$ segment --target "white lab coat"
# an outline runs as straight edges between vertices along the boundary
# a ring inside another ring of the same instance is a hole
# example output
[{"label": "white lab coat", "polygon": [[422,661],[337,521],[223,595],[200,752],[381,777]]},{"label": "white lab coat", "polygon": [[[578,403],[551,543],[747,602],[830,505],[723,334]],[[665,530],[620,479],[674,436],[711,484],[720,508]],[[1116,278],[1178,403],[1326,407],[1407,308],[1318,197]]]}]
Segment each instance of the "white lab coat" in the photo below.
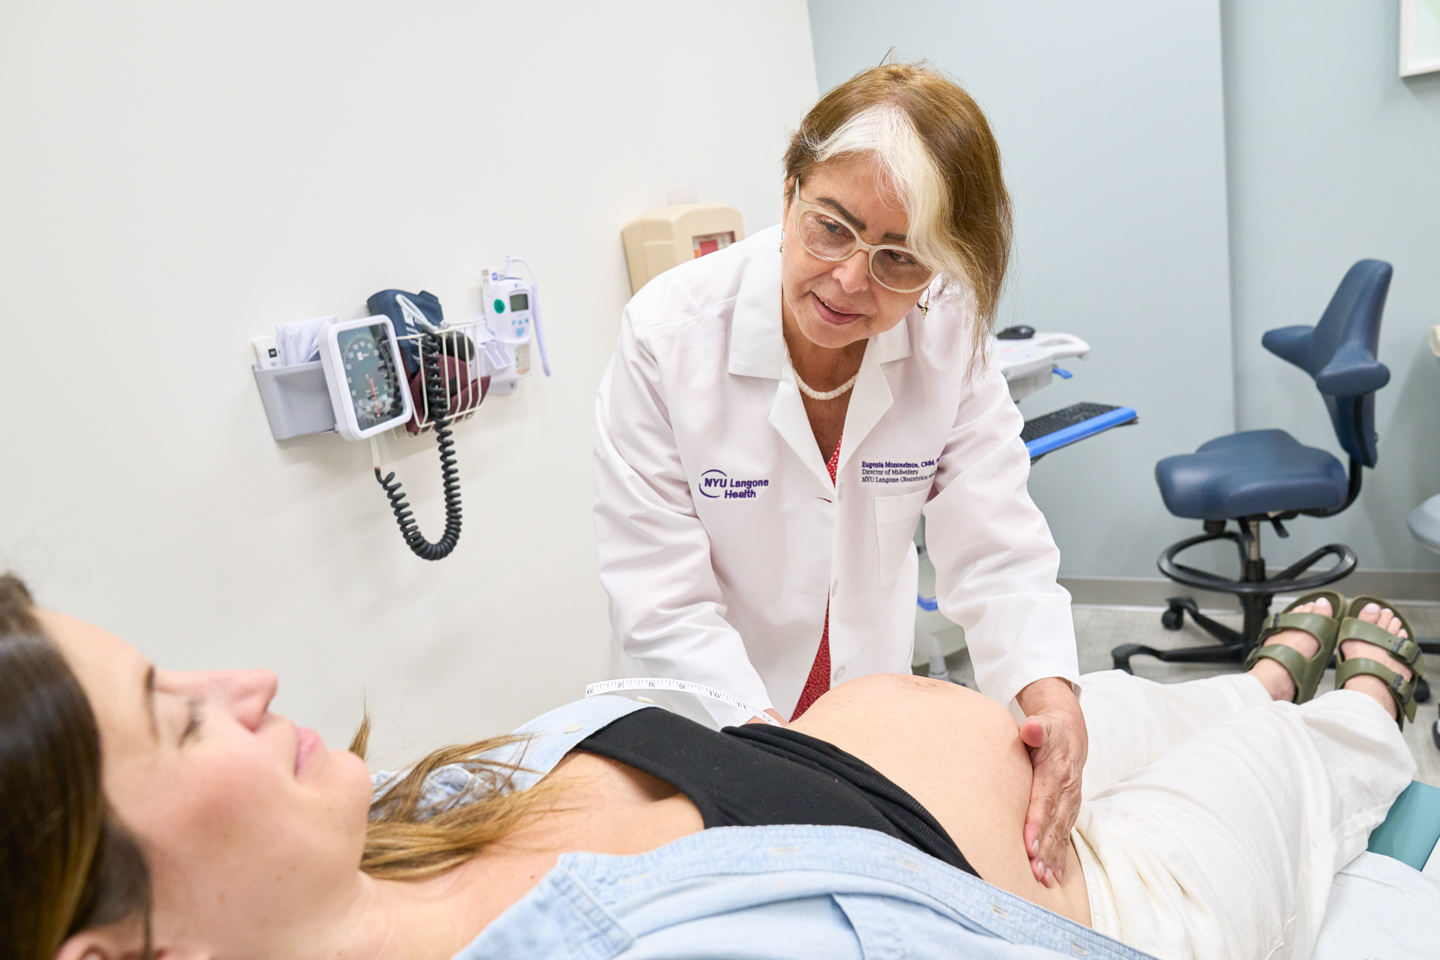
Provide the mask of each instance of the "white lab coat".
[{"label": "white lab coat", "polygon": [[[696,681],[790,717],[819,648],[828,597],[832,683],[876,672],[910,672],[919,566],[913,536],[923,507],[940,611],[963,626],[980,690],[1004,704],[1029,682],[1046,677],[1079,678],[1068,593],[1056,583],[1059,555],[1043,516],[1027,494],[1029,459],[1019,435],[1023,420],[997,371],[990,368],[968,377],[970,309],[961,298],[940,298],[924,318],[918,309],[868,343],[847,413],[836,482],[833,486],[786,358],[780,309],[779,226],[658,276],[633,297],[623,313],[619,345],[598,391],[594,513],[601,580],[611,600],[610,676],[633,675],[638,665],[651,676]],[[714,723],[737,723],[746,718],[731,706],[703,701]]]}]

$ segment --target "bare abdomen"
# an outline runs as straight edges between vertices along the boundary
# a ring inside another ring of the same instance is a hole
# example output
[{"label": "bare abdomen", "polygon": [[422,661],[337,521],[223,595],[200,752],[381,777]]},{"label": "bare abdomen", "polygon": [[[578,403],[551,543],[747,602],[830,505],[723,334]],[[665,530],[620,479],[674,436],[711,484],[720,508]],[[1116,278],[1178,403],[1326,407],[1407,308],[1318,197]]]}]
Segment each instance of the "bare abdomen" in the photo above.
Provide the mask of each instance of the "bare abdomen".
[{"label": "bare abdomen", "polygon": [[958,685],[904,675],[875,675],[852,680],[823,695],[792,727],[797,731],[822,739],[860,758],[915,797],[939,821],[983,879],[1039,905],[1083,923],[1089,923],[1088,901],[1080,867],[1071,851],[1063,883],[1049,889],[1034,879],[1024,847],[1023,828],[1030,797],[1032,766],[1013,717],[994,701]]}]

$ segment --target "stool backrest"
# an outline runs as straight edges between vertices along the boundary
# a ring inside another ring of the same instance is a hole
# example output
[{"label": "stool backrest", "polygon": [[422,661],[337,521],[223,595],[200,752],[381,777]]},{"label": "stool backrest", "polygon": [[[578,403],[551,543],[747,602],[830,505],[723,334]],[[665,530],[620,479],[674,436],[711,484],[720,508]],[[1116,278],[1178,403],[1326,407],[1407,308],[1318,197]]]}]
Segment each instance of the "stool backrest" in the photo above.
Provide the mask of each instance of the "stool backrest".
[{"label": "stool backrest", "polygon": [[1393,271],[1391,264],[1376,260],[1360,260],[1349,269],[1321,318],[1315,327],[1295,326],[1268,331],[1261,340],[1266,349],[1311,374],[1323,397],[1341,447],[1354,459],[1366,467],[1374,467],[1378,459],[1377,440],[1374,429],[1374,392],[1388,383],[1389,370],[1376,359],[1381,319]]}]

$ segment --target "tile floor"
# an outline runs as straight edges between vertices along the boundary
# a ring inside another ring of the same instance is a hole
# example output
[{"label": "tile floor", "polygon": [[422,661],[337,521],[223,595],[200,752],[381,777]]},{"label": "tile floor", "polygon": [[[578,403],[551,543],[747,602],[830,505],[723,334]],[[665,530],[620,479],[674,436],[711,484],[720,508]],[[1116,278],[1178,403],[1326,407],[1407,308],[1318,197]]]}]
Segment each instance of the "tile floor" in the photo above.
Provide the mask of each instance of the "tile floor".
[{"label": "tile floor", "polygon": [[[1178,647],[1212,642],[1206,634],[1187,620],[1180,632],[1165,631],[1160,622],[1161,608],[1075,605],[1073,609],[1081,673],[1112,669],[1111,648],[1123,643],[1139,643],[1159,648]],[[1440,751],[1432,737],[1440,694],[1440,656],[1427,655],[1427,676],[1436,687],[1430,703],[1420,704],[1416,724],[1407,724],[1404,732],[1417,762],[1416,779],[1440,788]],[[1167,664],[1147,657],[1136,657],[1131,665],[1137,675],[1163,682],[1173,682],[1210,676],[1238,669],[1232,665]],[[1421,637],[1440,637],[1440,604],[1406,604],[1402,611]],[[965,650],[946,659],[953,678],[974,688],[973,673]],[[1238,628],[1240,624],[1239,612],[1227,615],[1207,610],[1208,614],[1223,623]],[[1320,691],[1333,689],[1333,670],[1321,684]],[[1274,609],[1282,609],[1288,598],[1278,598]]]}]

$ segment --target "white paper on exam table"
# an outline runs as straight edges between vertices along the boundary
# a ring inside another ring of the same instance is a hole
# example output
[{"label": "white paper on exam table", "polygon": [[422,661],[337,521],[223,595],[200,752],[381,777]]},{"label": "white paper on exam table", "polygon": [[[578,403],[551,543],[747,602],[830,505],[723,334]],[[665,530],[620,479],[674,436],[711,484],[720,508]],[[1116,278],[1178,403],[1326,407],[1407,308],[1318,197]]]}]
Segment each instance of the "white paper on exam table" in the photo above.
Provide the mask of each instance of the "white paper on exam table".
[{"label": "white paper on exam table", "polygon": [[1310,960],[1346,960],[1420,958],[1440,956],[1440,882],[1395,859],[1365,851],[1338,873],[1331,888],[1323,924]]}]

